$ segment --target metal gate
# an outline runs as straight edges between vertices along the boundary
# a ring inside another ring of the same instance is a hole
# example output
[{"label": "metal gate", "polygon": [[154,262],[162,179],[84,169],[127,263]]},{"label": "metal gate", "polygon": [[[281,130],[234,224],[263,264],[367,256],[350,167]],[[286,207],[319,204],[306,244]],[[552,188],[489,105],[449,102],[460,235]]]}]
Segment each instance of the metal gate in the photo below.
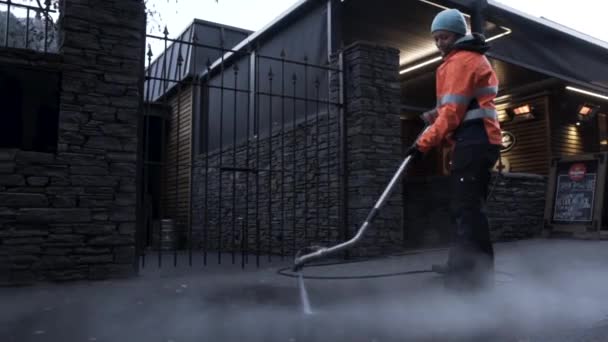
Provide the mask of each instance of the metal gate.
[{"label": "metal gate", "polygon": [[147,36],[163,42],[164,52],[156,57],[148,47],[146,76],[143,145],[143,173],[140,196],[143,204],[138,234],[138,249],[142,267],[168,264],[177,265],[238,264],[244,267],[293,256],[300,248],[314,244],[329,244],[346,238],[343,227],[344,167],[343,139],[345,130],[342,100],[342,72],[339,58],[319,64],[312,63],[305,55],[297,59],[284,50],[277,55],[265,54],[259,49],[227,48],[223,30],[219,45],[201,43],[194,29],[170,40],[166,28],[163,36]]}]

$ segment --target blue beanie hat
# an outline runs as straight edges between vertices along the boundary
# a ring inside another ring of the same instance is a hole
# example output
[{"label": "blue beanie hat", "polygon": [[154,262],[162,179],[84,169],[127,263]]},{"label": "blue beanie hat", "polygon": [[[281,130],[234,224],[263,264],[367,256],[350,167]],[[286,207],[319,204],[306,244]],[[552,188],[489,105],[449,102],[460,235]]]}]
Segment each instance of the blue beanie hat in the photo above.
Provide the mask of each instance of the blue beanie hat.
[{"label": "blue beanie hat", "polygon": [[467,25],[464,16],[456,9],[447,9],[437,14],[432,23],[431,28],[431,33],[439,30],[443,30],[453,32],[462,35],[466,35],[467,31]]}]

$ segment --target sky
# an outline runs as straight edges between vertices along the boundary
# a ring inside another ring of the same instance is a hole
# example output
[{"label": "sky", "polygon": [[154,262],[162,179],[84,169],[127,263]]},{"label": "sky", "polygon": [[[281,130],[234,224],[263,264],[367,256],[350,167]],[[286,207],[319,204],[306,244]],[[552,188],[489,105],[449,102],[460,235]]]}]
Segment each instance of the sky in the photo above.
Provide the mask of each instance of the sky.
[{"label": "sky", "polygon": [[[296,3],[296,0],[220,0],[216,3],[216,0],[148,0],[150,7],[154,8],[159,14],[155,23],[148,28],[152,33],[157,34],[161,33],[160,27],[167,25],[170,37],[175,37],[185,29],[191,22],[195,18],[206,20],[257,31]],[[605,17],[608,12],[608,1],[602,0],[585,0],[567,1],[545,0],[498,0],[503,4],[529,14],[539,17],[544,17],[581,32],[602,40],[608,42],[608,28]],[[153,51],[161,49],[163,44],[153,44]]]},{"label": "sky", "polygon": [[[196,18],[257,31],[295,4],[298,0],[151,0],[147,0],[149,8],[157,13],[148,27],[148,33],[160,35],[166,24],[171,38],[175,38]],[[608,28],[605,17],[608,12],[608,0],[577,0],[573,1],[541,0],[496,0],[520,11],[539,17],[543,17],[599,39],[608,42]],[[155,55],[161,52],[164,44],[160,41],[150,40]],[[13,0],[13,2],[35,5],[32,0]],[[0,11],[6,11],[5,6],[0,5]],[[24,13],[13,13],[19,16]],[[417,1],[415,0],[400,0],[404,1]]]}]

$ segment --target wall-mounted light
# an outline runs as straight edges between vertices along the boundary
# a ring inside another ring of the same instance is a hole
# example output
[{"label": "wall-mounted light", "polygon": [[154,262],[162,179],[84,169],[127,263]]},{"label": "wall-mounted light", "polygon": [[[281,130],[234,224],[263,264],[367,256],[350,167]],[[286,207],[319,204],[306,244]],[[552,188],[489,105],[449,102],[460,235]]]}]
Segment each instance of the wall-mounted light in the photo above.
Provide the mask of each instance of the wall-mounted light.
[{"label": "wall-mounted light", "polygon": [[515,115],[526,115],[531,114],[532,110],[531,106],[528,104],[522,106],[514,108],[513,111]]},{"label": "wall-mounted light", "polygon": [[578,106],[577,117],[579,121],[579,122],[583,122],[592,120],[598,112],[600,107],[595,105],[587,104],[583,104]]},{"label": "wall-mounted light", "polygon": [[533,114],[534,108],[529,104],[524,104],[516,107],[510,108],[508,111],[511,117],[514,121],[525,120],[533,119],[535,118],[534,113]]},{"label": "wall-mounted light", "polygon": [[590,107],[585,105],[581,105],[579,108],[579,110],[578,114],[583,116],[587,116],[594,110]]}]

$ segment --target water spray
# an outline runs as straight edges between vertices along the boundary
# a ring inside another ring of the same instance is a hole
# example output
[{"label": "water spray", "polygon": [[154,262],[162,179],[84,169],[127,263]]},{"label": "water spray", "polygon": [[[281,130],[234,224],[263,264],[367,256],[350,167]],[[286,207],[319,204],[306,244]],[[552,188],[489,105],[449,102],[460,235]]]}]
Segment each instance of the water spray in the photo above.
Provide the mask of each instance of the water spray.
[{"label": "water spray", "polygon": [[[360,240],[390,196],[393,190],[412,159],[412,155],[408,155],[403,161],[389,183],[364,221],[361,225],[356,235],[351,239],[331,247],[312,246],[306,247],[298,251],[295,256],[294,265],[292,269],[294,273],[298,273],[298,284],[303,311],[307,315],[313,314],[311,308],[303,278],[302,270],[305,264],[313,260],[321,258],[328,255],[337,253],[348,249],[356,245]],[[431,126],[427,126],[419,135],[416,140]]]}]

